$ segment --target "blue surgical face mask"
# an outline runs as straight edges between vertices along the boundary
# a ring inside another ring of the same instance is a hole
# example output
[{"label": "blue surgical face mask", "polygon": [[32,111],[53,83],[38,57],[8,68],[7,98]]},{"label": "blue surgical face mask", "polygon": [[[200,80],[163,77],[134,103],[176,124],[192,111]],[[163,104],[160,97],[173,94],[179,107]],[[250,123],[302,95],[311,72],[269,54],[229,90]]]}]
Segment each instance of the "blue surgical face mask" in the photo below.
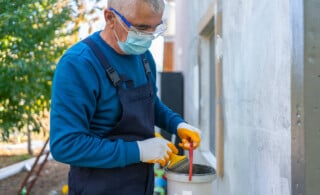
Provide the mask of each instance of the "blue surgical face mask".
[{"label": "blue surgical face mask", "polygon": [[119,42],[117,42],[120,48],[125,54],[132,55],[139,55],[144,53],[148,50],[151,45],[152,41],[154,38],[150,36],[144,36],[138,35],[134,32],[132,31],[128,31],[128,33],[126,41],[120,41],[117,35],[114,30],[114,32],[115,34],[118,41]]}]

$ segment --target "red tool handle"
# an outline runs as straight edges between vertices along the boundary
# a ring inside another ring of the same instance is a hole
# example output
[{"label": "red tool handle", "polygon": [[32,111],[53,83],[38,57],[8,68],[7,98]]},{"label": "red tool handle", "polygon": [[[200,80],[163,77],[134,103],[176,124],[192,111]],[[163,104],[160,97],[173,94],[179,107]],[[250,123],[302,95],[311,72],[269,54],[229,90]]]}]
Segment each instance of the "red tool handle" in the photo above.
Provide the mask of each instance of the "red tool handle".
[{"label": "red tool handle", "polygon": [[189,155],[189,181],[192,181],[193,169],[192,171],[193,165],[193,142],[190,142]]}]

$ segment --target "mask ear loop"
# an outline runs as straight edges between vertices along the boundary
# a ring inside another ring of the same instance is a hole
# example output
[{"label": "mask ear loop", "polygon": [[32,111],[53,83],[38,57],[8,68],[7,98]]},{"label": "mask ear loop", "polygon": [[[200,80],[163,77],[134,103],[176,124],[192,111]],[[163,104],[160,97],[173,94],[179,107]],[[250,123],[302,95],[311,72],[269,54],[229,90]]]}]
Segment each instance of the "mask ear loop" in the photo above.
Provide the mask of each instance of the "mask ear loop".
[{"label": "mask ear loop", "polygon": [[121,26],[126,32],[130,31],[124,27],[126,26],[124,26],[122,21],[121,21],[117,15],[115,15],[116,19],[118,22],[118,24],[119,22]]},{"label": "mask ear loop", "polygon": [[113,28],[113,32],[118,42],[120,42],[120,40],[117,34]]},{"label": "mask ear loop", "polygon": [[[128,33],[128,32],[127,28],[126,30],[119,18],[113,13],[114,17],[115,19],[116,17],[115,21],[116,19],[119,24],[120,22],[120,26]],[[113,29],[113,32],[118,42],[122,42],[124,41],[120,41],[118,34],[115,32],[115,29]]]}]

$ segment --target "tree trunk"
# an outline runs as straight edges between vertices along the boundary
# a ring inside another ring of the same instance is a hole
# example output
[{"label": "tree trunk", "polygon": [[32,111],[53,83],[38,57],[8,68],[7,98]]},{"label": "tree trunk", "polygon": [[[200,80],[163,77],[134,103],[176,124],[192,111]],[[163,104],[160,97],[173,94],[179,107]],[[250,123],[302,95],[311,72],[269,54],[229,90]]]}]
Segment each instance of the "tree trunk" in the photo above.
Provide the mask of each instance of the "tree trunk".
[{"label": "tree trunk", "polygon": [[28,154],[32,156],[33,154],[32,145],[31,130],[28,126],[27,130],[28,129],[27,133],[28,143],[28,147],[27,145],[28,149]]}]

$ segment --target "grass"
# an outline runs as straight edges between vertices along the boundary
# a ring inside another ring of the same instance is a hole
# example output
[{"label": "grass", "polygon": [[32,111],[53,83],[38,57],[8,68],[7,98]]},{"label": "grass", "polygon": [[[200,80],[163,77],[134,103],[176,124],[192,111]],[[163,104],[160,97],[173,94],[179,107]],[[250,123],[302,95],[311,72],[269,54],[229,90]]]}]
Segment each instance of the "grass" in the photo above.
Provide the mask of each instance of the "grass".
[{"label": "grass", "polygon": [[0,168],[2,168],[19,162],[32,158],[32,156],[28,154],[21,154],[17,155],[0,155]]},{"label": "grass", "polygon": [[[1,168],[20,162],[37,156],[41,150],[41,147],[37,147],[32,149],[34,155],[32,155],[28,154],[28,150],[27,146],[19,147],[11,147],[17,144],[26,144],[28,140],[24,137],[20,138],[22,139],[17,140],[13,140],[6,142],[1,142],[0,140],[0,168]],[[48,132],[42,132],[40,133],[31,133],[32,141],[41,141],[45,142],[48,136]]]}]

